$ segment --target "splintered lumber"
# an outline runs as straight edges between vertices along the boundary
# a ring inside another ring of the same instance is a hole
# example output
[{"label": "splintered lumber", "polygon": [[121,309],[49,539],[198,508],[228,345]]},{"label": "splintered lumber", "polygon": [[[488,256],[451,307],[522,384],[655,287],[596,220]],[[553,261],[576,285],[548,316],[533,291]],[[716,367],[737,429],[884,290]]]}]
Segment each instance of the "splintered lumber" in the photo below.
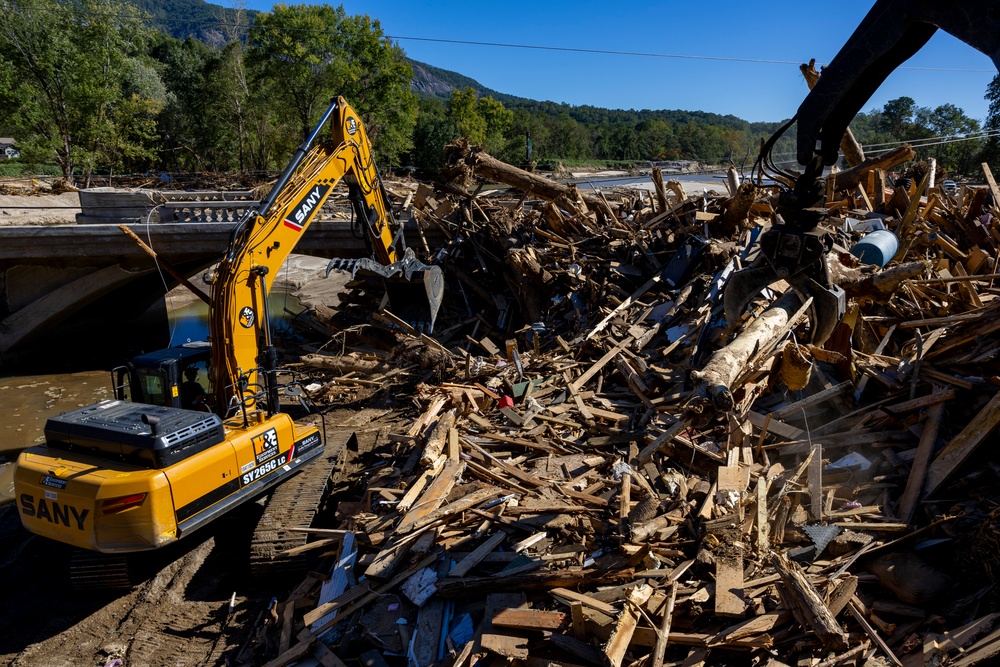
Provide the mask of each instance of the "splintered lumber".
[{"label": "splintered lumber", "polygon": [[591,568],[586,569],[545,572],[537,572],[505,576],[467,577],[454,580],[443,580],[437,584],[438,594],[446,598],[452,598],[477,595],[490,590],[504,589],[523,590],[546,590],[564,588],[578,585],[586,581],[588,585],[603,585],[631,579],[634,575],[634,570],[630,568],[619,570],[601,571]]},{"label": "splintered lumber", "polygon": [[847,635],[838,623],[823,599],[794,562],[788,561],[782,555],[776,554],[770,560],[780,576],[788,595],[787,599],[796,618],[801,625],[812,630],[828,650],[843,651],[848,647]]},{"label": "splintered lumber", "polygon": [[941,424],[944,408],[944,403],[938,403],[930,407],[923,425],[923,429],[904,492],[899,504],[897,515],[902,522],[909,523],[912,519],[923,489],[930,461]]},{"label": "splintered lumber", "polygon": [[614,615],[619,612],[615,607],[607,603],[569,589],[559,588],[555,588],[548,592],[553,596],[567,604],[574,603],[578,603],[594,609],[608,615]]},{"label": "splintered lumber", "polygon": [[652,667],[663,667],[664,661],[664,656],[669,640],[670,629],[672,621],[677,591],[677,583],[671,583],[670,588],[670,592],[662,612],[662,619],[657,636],[657,641],[653,651],[653,656]]},{"label": "splintered lumber", "polygon": [[928,467],[924,491],[925,496],[931,496],[941,485],[995,429],[1000,422],[1000,392],[986,404],[961,432],[950,441]]},{"label": "splintered lumber", "polygon": [[618,619],[611,637],[604,648],[609,664],[613,667],[620,667],[637,626],[640,613],[639,609],[649,598],[652,593],[652,588],[647,585],[640,585],[632,590],[626,599],[625,607]]},{"label": "splintered lumber", "polygon": [[509,659],[524,659],[528,657],[527,638],[497,632],[494,620],[501,611],[507,611],[523,606],[525,602],[524,593],[494,593],[487,596],[485,613],[482,630],[478,639],[480,647]]},{"label": "splintered lumber", "polygon": [[492,535],[471,553],[460,561],[449,571],[448,576],[453,577],[463,577],[473,568],[480,563],[485,556],[491,552],[505,540],[507,536],[503,531],[498,531]]},{"label": "splintered lumber", "polygon": [[[440,520],[469,509],[479,504],[503,494],[502,490],[495,487],[490,487],[473,492],[424,516],[415,522],[408,530],[416,531],[428,526]],[[397,528],[399,532],[403,531]]]},{"label": "splintered lumber", "polygon": [[454,411],[449,411],[442,416],[429,435],[421,457],[421,463],[425,465],[432,465],[444,451],[450,431],[454,425],[456,417]]},{"label": "splintered lumber", "polygon": [[[308,390],[313,402],[342,409],[364,446],[347,448],[334,524],[309,530],[318,552],[353,534],[356,565],[315,573],[264,615],[238,664],[316,660],[327,666],[338,653],[379,665],[379,652],[409,654],[421,663],[558,665],[709,664],[831,665],[907,651],[907,660],[963,664],[1000,654],[994,619],[963,626],[970,617],[949,597],[894,602],[881,556],[906,554],[921,533],[937,539],[957,512],[991,518],[999,498],[989,492],[997,457],[983,446],[1000,424],[1000,221],[986,187],[962,185],[957,192],[928,191],[922,165],[903,167],[888,198],[879,161],[827,179],[828,228],[838,230],[837,248],[825,257],[831,280],[848,294],[847,313],[822,347],[807,344],[809,301],[780,280],[753,301],[754,312],[733,323],[718,317],[732,272],[752,261],[758,232],[738,227],[774,224],[776,185],[754,193],[734,177],[727,196],[709,192],[690,198],[658,176],[646,192],[628,187],[583,194],[554,182],[519,181],[521,189],[398,185],[425,237],[425,261],[461,237],[463,246],[447,262],[457,293],[440,310],[433,336],[399,326],[371,328],[380,295],[332,310],[308,328],[319,339],[303,348],[325,360],[307,367],[322,388]],[[976,562],[989,560],[966,540],[935,545],[943,563],[962,562],[943,575],[930,566],[913,580],[945,580],[974,606],[988,582]],[[880,224],[897,234],[903,245],[889,267],[859,266],[843,251]],[[812,380],[804,384],[783,372],[778,346],[799,348],[811,361]],[[324,653],[313,639],[338,624],[366,629],[343,637],[351,643]],[[996,543],[997,521],[985,520],[973,546]],[[392,604],[408,580],[419,605]],[[470,150],[453,173],[467,177],[477,159]],[[698,259],[685,255],[693,234],[706,244]],[[684,268],[681,285],[666,285],[670,265]],[[639,605],[634,597],[645,583],[658,589]],[[410,378],[384,389],[397,372]],[[517,591],[507,602],[493,596]]]},{"label": "splintered lumber", "polygon": [[548,630],[552,631],[568,629],[571,618],[566,613],[553,611],[545,611],[534,609],[501,609],[493,615],[492,620],[494,626],[524,630]]},{"label": "splintered lumber", "polygon": [[[716,574],[714,610],[717,615],[725,617],[741,616],[745,613],[743,551],[741,541],[722,544],[715,554]],[[719,495],[724,497],[734,493],[738,507],[743,490],[742,474],[738,466],[725,466],[720,468],[717,482]],[[731,515],[737,523],[735,515]]]},{"label": "splintered lumber", "polygon": [[859,603],[856,596],[850,602],[847,607],[848,610],[882,652],[890,659],[892,663],[898,667],[903,667],[903,664],[874,628],[859,608]]},{"label": "splintered lumber", "polygon": [[395,529],[401,534],[407,532],[420,521],[440,507],[462,473],[463,463],[449,460],[443,466],[432,483],[426,489],[412,508],[401,520]]}]

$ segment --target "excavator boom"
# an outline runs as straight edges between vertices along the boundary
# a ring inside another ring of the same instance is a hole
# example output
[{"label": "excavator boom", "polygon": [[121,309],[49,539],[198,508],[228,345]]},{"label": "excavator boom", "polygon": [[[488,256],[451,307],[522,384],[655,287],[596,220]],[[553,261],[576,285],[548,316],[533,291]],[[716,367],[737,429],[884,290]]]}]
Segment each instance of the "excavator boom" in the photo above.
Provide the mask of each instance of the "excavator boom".
[{"label": "excavator boom", "polygon": [[[967,0],[957,3],[943,3],[938,0],[878,0],[829,65],[797,111],[797,160],[806,167],[792,188],[785,188],[778,200],[776,224],[760,236],[760,252],[754,264],[733,274],[725,288],[724,305],[727,321],[735,325],[749,301],[765,287],[784,278],[802,295],[813,299],[810,309],[813,343],[820,344],[830,336],[843,315],[846,303],[843,291],[830,281],[825,260],[833,241],[820,226],[825,217],[822,175],[823,167],[837,162],[840,142],[855,115],[894,70],[918,51],[940,27],[990,57],[1000,70],[1000,4],[995,0]],[[770,148],[792,122],[788,123],[766,143],[758,162],[770,163]]]},{"label": "excavator boom", "polygon": [[797,160],[807,166],[817,151],[821,153],[823,164],[830,165],[836,163],[838,146],[849,124],[864,105],[892,72],[924,46],[939,28],[968,44],[991,58],[995,66],[1000,70],[1000,4],[993,0],[965,0],[961,2],[945,3],[935,0],[877,0],[855,31],[823,72],[818,82],[799,107],[797,114]]},{"label": "excavator boom", "polygon": [[[444,289],[441,268],[422,264],[405,247],[399,225],[393,219],[390,205],[374,162],[370,143],[360,118],[341,96],[336,98],[257,210],[247,217],[234,232],[229,252],[220,264],[214,281],[210,325],[213,344],[213,370],[217,412],[224,414],[252,399],[262,387],[274,395],[274,355],[269,333],[266,296],[271,280],[340,181],[346,181],[354,212],[363,229],[372,257],[368,264],[381,270],[387,283],[412,281],[415,285],[403,300],[392,301],[393,290],[389,288],[390,300],[422,330],[432,328]],[[315,141],[327,122],[331,129],[330,141]],[[277,404],[276,394],[267,403]]]}]

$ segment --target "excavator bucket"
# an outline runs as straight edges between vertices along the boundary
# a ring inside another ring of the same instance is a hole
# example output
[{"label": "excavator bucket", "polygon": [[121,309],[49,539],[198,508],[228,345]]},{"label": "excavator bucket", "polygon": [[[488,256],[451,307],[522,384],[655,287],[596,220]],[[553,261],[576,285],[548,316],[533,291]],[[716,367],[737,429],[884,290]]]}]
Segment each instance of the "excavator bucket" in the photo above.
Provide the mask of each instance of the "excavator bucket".
[{"label": "excavator bucket", "polygon": [[327,269],[327,276],[332,269],[350,270],[353,276],[380,279],[384,282],[391,312],[418,331],[431,334],[442,301],[444,290],[444,279],[441,267],[422,263],[416,258],[411,250],[407,249],[402,260],[385,265],[369,258],[345,261],[338,259],[331,260]]}]

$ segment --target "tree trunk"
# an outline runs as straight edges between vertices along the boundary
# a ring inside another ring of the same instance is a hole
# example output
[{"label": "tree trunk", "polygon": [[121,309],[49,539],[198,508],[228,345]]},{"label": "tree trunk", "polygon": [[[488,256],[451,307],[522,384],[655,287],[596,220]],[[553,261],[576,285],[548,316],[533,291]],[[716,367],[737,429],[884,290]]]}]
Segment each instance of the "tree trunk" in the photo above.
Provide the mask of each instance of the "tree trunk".
[{"label": "tree trunk", "polygon": [[875,157],[869,158],[858,165],[836,174],[835,188],[837,191],[852,190],[865,180],[869,172],[877,169],[887,171],[903,163],[913,159],[916,155],[915,151],[908,145],[904,145]]}]

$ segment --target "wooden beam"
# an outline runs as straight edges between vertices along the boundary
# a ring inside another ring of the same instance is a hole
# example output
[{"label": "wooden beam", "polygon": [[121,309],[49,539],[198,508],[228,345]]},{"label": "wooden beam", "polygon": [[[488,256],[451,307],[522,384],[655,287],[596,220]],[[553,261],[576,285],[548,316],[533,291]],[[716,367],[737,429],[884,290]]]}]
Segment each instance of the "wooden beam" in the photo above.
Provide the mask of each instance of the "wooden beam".
[{"label": "wooden beam", "polygon": [[941,485],[971,454],[985,438],[989,436],[1000,422],[1000,393],[997,393],[969,423],[964,429],[949,442],[929,466],[923,494],[930,497]]}]

